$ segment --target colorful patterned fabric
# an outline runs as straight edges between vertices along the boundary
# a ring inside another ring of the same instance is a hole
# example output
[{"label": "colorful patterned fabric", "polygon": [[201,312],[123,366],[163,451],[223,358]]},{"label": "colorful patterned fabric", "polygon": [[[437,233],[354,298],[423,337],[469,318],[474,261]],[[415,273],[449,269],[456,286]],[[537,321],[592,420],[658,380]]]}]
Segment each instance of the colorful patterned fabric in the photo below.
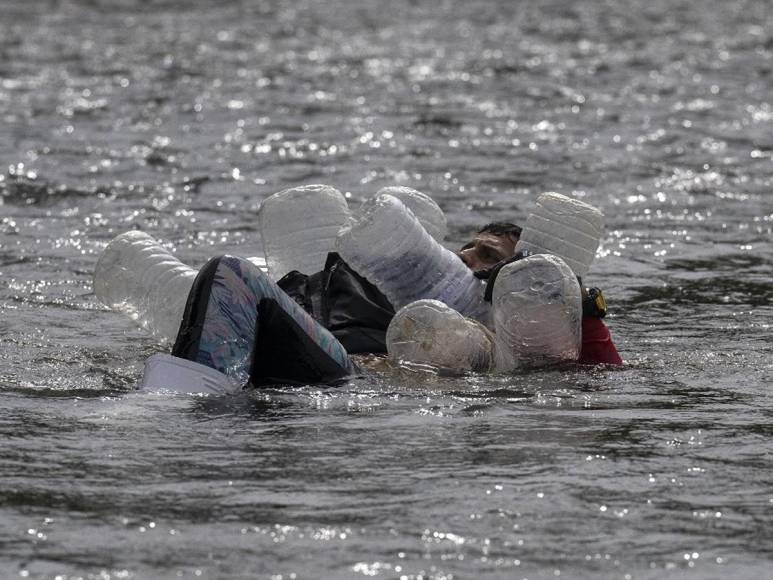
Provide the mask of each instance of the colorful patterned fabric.
[{"label": "colorful patterned fabric", "polygon": [[[353,373],[354,367],[345,349],[331,333],[319,324],[255,265],[244,259],[228,256],[220,258],[212,283],[200,339],[196,362],[209,366],[244,383],[248,381],[253,356],[261,355],[252,351],[258,331],[258,310],[261,299],[273,299],[330,358],[348,372]],[[303,357],[304,353],[299,352],[298,356]]]}]

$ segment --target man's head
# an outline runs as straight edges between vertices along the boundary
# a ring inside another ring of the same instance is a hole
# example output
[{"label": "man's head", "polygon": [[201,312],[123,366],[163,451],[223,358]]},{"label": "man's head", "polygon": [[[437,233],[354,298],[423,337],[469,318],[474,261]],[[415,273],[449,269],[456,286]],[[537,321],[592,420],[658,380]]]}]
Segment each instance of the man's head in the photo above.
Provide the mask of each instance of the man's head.
[{"label": "man's head", "polygon": [[476,272],[488,269],[505,259],[512,257],[515,252],[515,246],[520,237],[522,229],[517,225],[506,222],[492,222],[480,229],[472,241],[462,246],[458,254],[464,263],[472,270]]}]

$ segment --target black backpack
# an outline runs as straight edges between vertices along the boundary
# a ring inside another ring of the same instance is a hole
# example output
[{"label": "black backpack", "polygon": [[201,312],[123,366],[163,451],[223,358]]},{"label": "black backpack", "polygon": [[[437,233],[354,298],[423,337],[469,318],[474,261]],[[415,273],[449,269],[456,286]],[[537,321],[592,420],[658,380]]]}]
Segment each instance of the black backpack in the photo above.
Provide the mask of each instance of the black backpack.
[{"label": "black backpack", "polygon": [[386,353],[385,333],[388,326],[396,311],[388,300],[376,287],[354,271],[337,253],[329,253],[323,271],[311,275],[307,275],[297,271],[290,272],[277,282],[278,286],[290,296],[340,341],[349,354],[364,353]]}]

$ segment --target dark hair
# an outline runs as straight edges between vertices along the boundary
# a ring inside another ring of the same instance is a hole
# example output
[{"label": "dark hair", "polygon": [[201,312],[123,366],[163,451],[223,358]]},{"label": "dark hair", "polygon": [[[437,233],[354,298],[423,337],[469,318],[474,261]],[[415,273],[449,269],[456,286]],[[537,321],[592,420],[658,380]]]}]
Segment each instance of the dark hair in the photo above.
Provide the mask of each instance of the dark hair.
[{"label": "dark hair", "polygon": [[520,238],[522,230],[520,226],[507,222],[493,222],[483,226],[477,233],[490,233],[499,236],[510,235],[516,238]]},{"label": "dark hair", "polygon": [[[523,228],[510,222],[492,222],[485,225],[477,232],[478,234],[485,233],[489,233],[493,235],[500,236],[510,235],[519,240]],[[474,246],[474,242],[472,241],[465,244],[459,251],[463,251]]]}]

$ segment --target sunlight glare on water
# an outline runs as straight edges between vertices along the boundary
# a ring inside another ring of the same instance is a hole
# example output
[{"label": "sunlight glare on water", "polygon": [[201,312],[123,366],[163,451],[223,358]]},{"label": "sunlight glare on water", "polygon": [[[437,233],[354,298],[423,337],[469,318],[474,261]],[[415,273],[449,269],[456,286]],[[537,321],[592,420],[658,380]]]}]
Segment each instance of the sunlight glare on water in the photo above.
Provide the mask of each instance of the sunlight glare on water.
[{"label": "sunlight glare on water", "polygon": [[[251,2],[72,0],[33,3],[9,0],[0,19],[0,428],[0,566],[4,578],[407,578],[763,578],[770,572],[773,493],[770,483],[773,292],[773,85],[773,13],[763,0],[537,3],[450,0],[438,3],[352,1]],[[365,360],[368,371],[339,387],[279,387],[227,396],[193,396],[136,390],[145,358],[164,348],[122,317],[97,304],[90,281],[100,252],[115,235],[134,228],[150,233],[186,263],[198,268],[215,254],[262,255],[256,210],[264,198],[287,187],[326,183],[342,190],[353,208],[385,185],[405,185],[432,195],[449,218],[448,248],[457,248],[486,222],[507,219],[522,224],[541,191],[557,191],[596,205],[605,213],[605,235],[586,283],[603,288],[610,310],[606,320],[626,364],[622,370],[559,368],[506,375],[451,377]]]}]

